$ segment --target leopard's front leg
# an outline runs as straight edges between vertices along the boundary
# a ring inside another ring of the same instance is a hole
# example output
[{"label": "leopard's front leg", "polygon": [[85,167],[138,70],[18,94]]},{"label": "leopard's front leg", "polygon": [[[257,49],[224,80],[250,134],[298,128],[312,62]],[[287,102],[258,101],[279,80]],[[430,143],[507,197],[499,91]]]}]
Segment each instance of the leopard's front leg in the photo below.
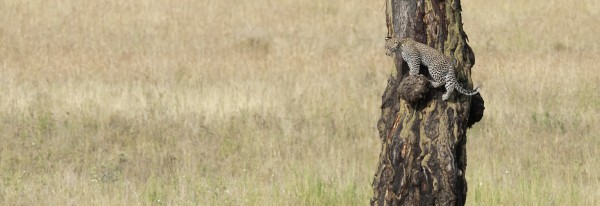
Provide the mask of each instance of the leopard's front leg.
[{"label": "leopard's front leg", "polygon": [[418,75],[420,68],[421,60],[419,56],[417,55],[412,55],[409,53],[401,52],[402,57],[407,63],[409,67],[409,75],[413,76]]}]

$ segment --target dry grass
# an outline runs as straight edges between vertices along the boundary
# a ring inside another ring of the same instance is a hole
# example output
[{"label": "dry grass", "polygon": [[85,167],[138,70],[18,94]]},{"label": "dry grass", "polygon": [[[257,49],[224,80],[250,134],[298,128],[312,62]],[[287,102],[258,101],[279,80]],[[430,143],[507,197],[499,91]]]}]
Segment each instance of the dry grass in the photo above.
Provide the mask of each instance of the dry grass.
[{"label": "dry grass", "polygon": [[[372,194],[370,186],[379,150],[376,128],[381,94],[392,66],[382,49],[385,31],[382,1],[309,1],[304,0],[216,1],[181,0],[176,2],[140,1],[25,1],[7,0],[0,3],[0,205],[365,205]],[[475,84],[483,84],[486,112],[484,119],[469,132],[467,177],[469,184],[468,204],[473,205],[600,205],[600,109],[600,71],[596,68],[600,53],[599,33],[600,5],[596,0],[587,0],[571,3],[560,1],[463,1],[465,30],[469,35],[477,60],[473,73]]]}]

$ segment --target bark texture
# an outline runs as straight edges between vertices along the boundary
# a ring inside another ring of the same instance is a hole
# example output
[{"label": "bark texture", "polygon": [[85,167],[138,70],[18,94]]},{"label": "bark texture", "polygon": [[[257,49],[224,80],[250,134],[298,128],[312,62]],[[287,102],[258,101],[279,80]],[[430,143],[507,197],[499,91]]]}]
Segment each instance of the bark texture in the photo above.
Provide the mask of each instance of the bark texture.
[{"label": "bark texture", "polygon": [[[395,56],[395,69],[390,77],[382,98],[382,114],[377,126],[382,143],[378,166],[373,182],[374,195],[370,205],[464,205],[466,199],[467,185],[464,175],[466,167],[466,129],[482,118],[484,108],[481,96],[470,97],[457,93],[447,101],[442,101],[441,96],[446,91],[442,88],[423,89],[418,76],[408,78],[408,67],[399,54]],[[460,0],[389,0],[387,4],[388,8],[388,32],[390,36],[401,37],[409,37],[426,44],[457,60],[458,65],[456,69],[459,84],[472,87],[470,72],[475,60],[473,52],[467,43],[467,37],[462,27]],[[431,79],[426,68],[422,66],[420,73]],[[426,92],[422,95],[414,94],[416,90]],[[410,85],[419,85],[416,89]]]}]

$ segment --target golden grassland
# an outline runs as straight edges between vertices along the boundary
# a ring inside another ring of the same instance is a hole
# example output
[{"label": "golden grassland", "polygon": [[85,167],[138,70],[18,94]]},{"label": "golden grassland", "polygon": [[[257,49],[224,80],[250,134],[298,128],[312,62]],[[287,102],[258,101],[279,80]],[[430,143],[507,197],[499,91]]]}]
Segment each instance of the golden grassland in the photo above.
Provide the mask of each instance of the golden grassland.
[{"label": "golden grassland", "polygon": [[[391,59],[384,55],[385,20],[382,1],[234,0],[122,1],[78,1],[6,0],[0,2],[0,205],[366,205],[372,194],[371,183],[380,149],[376,126],[380,113],[381,95],[393,66]],[[600,59],[600,3],[596,0],[570,1],[501,1],[467,0],[462,2],[464,26],[476,55],[472,76],[476,85],[483,85],[482,94],[486,102],[485,117],[468,132],[468,165],[466,173],[469,188],[467,205],[599,205],[600,199],[600,71],[597,64]]]}]

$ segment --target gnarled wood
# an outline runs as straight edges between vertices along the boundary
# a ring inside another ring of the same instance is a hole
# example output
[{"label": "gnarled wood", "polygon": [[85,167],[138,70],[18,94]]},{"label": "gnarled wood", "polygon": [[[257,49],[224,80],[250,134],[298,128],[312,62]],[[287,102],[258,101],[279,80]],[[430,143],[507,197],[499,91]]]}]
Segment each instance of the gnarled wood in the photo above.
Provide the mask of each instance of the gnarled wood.
[{"label": "gnarled wood", "polygon": [[[371,201],[371,205],[465,205],[467,186],[464,174],[466,167],[466,129],[479,120],[483,114],[483,99],[478,94],[474,97],[457,94],[447,102],[440,99],[445,89],[431,89],[419,100],[408,102],[399,96],[405,97],[407,89],[400,85],[408,75],[408,67],[399,54],[395,56],[395,70],[392,74],[382,97],[382,114],[377,126],[383,144],[376,173],[373,182],[374,195]],[[396,37],[409,37],[426,44],[457,60],[458,64],[456,69],[459,83],[463,85],[471,85],[470,72],[475,61],[473,52],[467,43],[467,37],[462,28],[460,0],[435,1],[431,0],[391,0],[387,3],[391,11],[388,23],[390,34]],[[420,73],[430,77],[423,66]]]}]

